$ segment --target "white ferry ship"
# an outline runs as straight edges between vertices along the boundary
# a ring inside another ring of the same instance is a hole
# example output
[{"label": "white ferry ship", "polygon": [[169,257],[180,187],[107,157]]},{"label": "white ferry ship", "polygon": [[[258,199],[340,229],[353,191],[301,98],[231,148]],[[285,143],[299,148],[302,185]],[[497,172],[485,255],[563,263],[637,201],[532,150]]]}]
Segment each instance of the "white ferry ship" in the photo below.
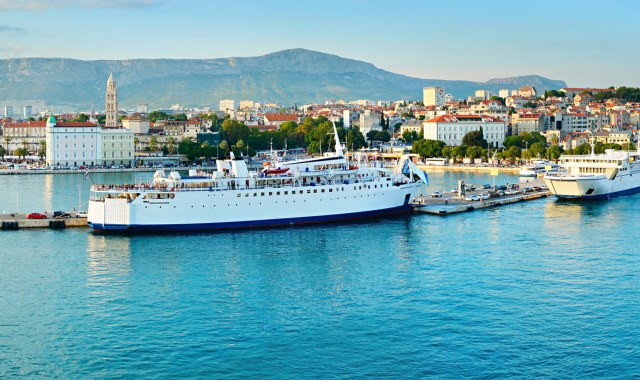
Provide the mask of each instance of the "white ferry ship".
[{"label": "white ferry ship", "polygon": [[531,165],[527,165],[523,166],[519,172],[519,177],[537,177],[543,175],[548,172],[555,172],[559,170],[559,165],[545,160],[535,160]]},{"label": "white ferry ship", "polygon": [[331,222],[408,213],[412,211],[411,201],[418,195],[426,194],[427,176],[412,163],[408,156],[403,156],[394,170],[374,166],[367,167],[350,165],[345,158],[334,126],[336,143],[334,155],[279,163],[260,172],[250,172],[243,159],[218,160],[215,173],[191,173],[187,178],[174,171],[166,175],[162,170],[156,172],[152,183],[127,185],[92,185],[88,210],[88,224],[96,231],[170,231],[231,229]]},{"label": "white ferry ship", "polygon": [[612,149],[607,149],[604,154],[595,154],[593,152],[589,155],[569,155],[560,157],[560,164],[567,169],[567,173],[550,173],[544,176],[544,180],[551,192],[559,198],[578,199],[603,199],[633,193],[640,191],[640,151],[636,152],[616,151]]}]

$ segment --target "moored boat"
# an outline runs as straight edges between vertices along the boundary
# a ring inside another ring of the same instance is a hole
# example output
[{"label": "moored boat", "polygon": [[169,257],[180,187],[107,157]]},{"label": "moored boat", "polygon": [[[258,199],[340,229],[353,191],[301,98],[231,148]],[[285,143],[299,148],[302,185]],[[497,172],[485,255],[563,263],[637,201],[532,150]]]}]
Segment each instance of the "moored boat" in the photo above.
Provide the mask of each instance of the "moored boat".
[{"label": "moored boat", "polygon": [[330,222],[408,213],[412,211],[411,201],[418,195],[426,193],[426,175],[412,163],[408,156],[403,156],[394,169],[351,165],[344,156],[335,127],[335,152],[328,156],[281,162],[260,172],[249,171],[243,159],[218,160],[214,173],[192,173],[184,177],[176,172],[155,172],[153,183],[125,185],[92,185],[88,213],[88,223],[95,231],[155,231],[214,230]]},{"label": "moored boat", "polygon": [[551,193],[560,198],[573,199],[604,199],[634,193],[640,191],[640,152],[616,151],[612,149],[607,149],[604,154],[594,154],[592,148],[592,153],[588,155],[569,155],[560,157],[560,164],[568,171],[556,173],[548,173],[543,177]]}]

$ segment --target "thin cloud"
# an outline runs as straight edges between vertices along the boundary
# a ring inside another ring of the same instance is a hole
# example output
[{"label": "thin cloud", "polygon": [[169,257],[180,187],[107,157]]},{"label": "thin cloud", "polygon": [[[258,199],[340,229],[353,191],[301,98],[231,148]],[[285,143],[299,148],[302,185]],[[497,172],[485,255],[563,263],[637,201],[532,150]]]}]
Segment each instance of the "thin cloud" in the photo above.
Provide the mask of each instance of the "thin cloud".
[{"label": "thin cloud", "polygon": [[0,33],[15,33],[24,32],[24,29],[17,27],[13,27],[9,25],[5,24],[0,24]]},{"label": "thin cloud", "polygon": [[97,8],[138,8],[155,6],[167,1],[165,0],[26,0],[22,1],[10,0],[0,0],[0,11],[40,11],[53,9],[76,8],[94,9]]}]

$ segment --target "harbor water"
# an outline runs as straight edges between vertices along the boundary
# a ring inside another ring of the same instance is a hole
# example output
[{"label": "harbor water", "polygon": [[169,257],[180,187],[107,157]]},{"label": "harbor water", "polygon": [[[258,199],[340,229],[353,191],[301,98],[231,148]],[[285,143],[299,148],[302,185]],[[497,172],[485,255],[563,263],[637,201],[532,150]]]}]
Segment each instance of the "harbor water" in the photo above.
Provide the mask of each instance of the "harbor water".
[{"label": "harbor water", "polygon": [[[88,229],[0,231],[0,378],[156,378],[177,377],[222,378],[462,377],[485,378],[632,378],[640,376],[640,254],[636,221],[640,194],[601,202],[564,202],[550,198],[446,217],[422,214],[352,223],[226,232],[124,236],[92,234]],[[120,183],[151,180],[151,173],[81,175],[28,175],[0,177],[0,212],[37,212],[86,207],[90,181]],[[430,174],[430,191],[455,188],[458,178],[475,184],[492,183],[493,178],[484,174],[439,172]],[[518,182],[518,177],[500,175],[495,183]]]}]

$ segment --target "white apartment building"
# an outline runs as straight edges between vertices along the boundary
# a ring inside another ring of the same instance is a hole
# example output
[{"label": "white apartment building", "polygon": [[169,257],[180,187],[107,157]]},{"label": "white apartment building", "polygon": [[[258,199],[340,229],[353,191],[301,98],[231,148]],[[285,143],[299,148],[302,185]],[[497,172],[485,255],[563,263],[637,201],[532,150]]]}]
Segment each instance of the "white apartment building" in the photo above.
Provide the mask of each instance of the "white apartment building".
[{"label": "white apartment building", "polygon": [[472,131],[478,131],[482,127],[484,139],[486,139],[490,146],[497,147],[501,147],[506,137],[507,131],[507,123],[503,120],[485,115],[442,115],[424,122],[424,138],[443,141],[449,146],[460,146],[465,135]]},{"label": "white apartment building", "polygon": [[241,109],[251,109],[255,107],[255,102],[252,100],[242,100],[241,102],[240,100],[239,107]]},{"label": "white apartment building", "polygon": [[46,161],[48,165],[76,166],[87,165],[131,165],[134,160],[133,131],[121,128],[101,128],[94,123],[82,122],[57,122],[52,114],[46,122]]},{"label": "white apartment building", "polygon": [[498,96],[502,98],[506,98],[510,96],[510,90],[508,89],[500,89],[498,93]]},{"label": "white apartment building", "polygon": [[28,105],[23,107],[23,120],[26,120],[33,116],[33,110],[32,106]]},{"label": "white apartment building", "polygon": [[235,110],[235,101],[230,99],[219,100],[219,110],[226,113],[230,111]]},{"label": "white apartment building", "polygon": [[102,128],[99,133],[101,152],[101,157],[98,163],[106,166],[117,165],[132,165],[134,162],[134,132],[128,129],[122,128]]},{"label": "white apartment building", "polygon": [[55,116],[51,115],[46,122],[46,164],[51,165],[73,166],[88,165],[96,165],[100,163],[98,153],[100,150],[100,129],[95,123],[81,122],[56,122]]},{"label": "white apartment building", "polygon": [[423,87],[423,102],[425,106],[430,106],[443,107],[445,103],[445,89],[442,87],[434,86],[429,87]]},{"label": "white apartment building", "polygon": [[482,100],[479,104],[475,104],[470,106],[469,111],[471,114],[482,115],[486,115],[490,116],[504,120],[508,120],[508,108],[503,105],[501,101],[497,100],[492,100]]},{"label": "white apartment building", "polygon": [[529,132],[527,133],[536,132],[543,132],[545,129],[545,122],[546,118],[544,114],[538,113],[534,113],[520,114],[514,113],[512,116],[511,126],[512,124],[512,135],[519,135],[524,132]]},{"label": "white apartment building", "polygon": [[367,133],[373,130],[378,131],[382,131],[382,127],[380,125],[381,113],[374,111],[369,110],[365,110],[364,112],[360,114],[359,119],[359,129],[362,134],[366,137]]},{"label": "white apartment building", "polygon": [[13,118],[13,107],[8,105],[4,107],[4,118]]},{"label": "white apartment building", "polygon": [[476,90],[475,93],[475,98],[480,98],[478,99],[486,100],[490,99],[493,94],[489,91],[485,90]]},{"label": "white apartment building", "polygon": [[562,115],[562,126],[564,131],[569,132],[583,132],[589,130],[588,120],[588,116],[583,113],[569,113]]}]

